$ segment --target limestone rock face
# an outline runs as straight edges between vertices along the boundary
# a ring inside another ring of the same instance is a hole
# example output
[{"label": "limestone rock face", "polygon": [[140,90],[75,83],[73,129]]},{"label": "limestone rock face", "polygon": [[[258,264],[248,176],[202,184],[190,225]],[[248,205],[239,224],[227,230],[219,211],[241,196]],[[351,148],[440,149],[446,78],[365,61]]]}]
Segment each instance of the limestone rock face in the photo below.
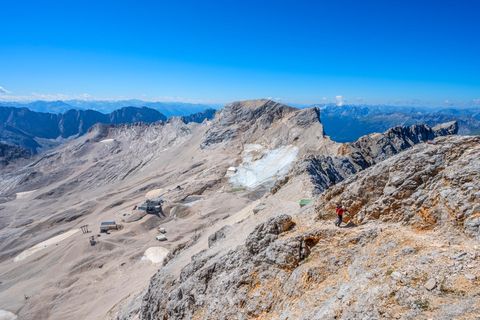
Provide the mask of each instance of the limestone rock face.
[{"label": "limestone rock face", "polygon": [[313,149],[317,150],[324,145],[334,144],[329,138],[324,135],[323,127],[320,121],[320,110],[316,108],[301,109],[293,108],[277,102],[263,99],[264,100],[252,100],[236,102],[225,106],[222,110],[217,113],[212,123],[203,140],[202,145],[203,148],[228,141],[230,148],[234,142],[240,142],[241,144],[252,143],[258,143],[270,148],[277,148],[284,145],[293,144],[298,145],[306,149]]},{"label": "limestone rock face", "polygon": [[306,157],[304,161],[299,163],[295,174],[302,172],[307,172],[318,194],[331,186],[343,180],[347,177],[384,160],[419,143],[429,141],[441,136],[452,135],[458,131],[458,126],[456,122],[449,122],[432,128],[426,125],[413,125],[408,127],[400,126],[391,129],[382,134],[373,134],[365,136],[354,142],[342,145],[339,149],[338,155],[311,155]]},{"label": "limestone rock face", "polygon": [[420,228],[432,228],[436,226],[447,224],[462,225],[469,234],[480,238],[478,219],[480,215],[480,164],[480,138],[452,136],[435,140],[435,144],[426,144],[418,145],[357,174],[344,183],[331,188],[319,198],[317,208],[318,213],[321,217],[328,212],[324,207],[333,207],[335,202],[341,202],[349,209],[351,214],[360,220],[380,219],[384,221],[395,221],[414,225]]},{"label": "limestone rock face", "polygon": [[[293,112],[295,109],[270,100],[251,100],[253,101],[235,102],[226,106],[217,115],[214,120],[214,124],[208,132],[206,137],[203,142],[204,146],[230,140],[236,137],[240,134],[248,131],[252,132],[259,128],[267,129],[272,122],[283,117],[288,113]],[[255,128],[250,126],[255,124]]]},{"label": "limestone rock face", "polygon": [[250,253],[255,254],[259,252],[269,244],[278,238],[278,235],[290,229],[294,224],[290,216],[286,215],[281,215],[270,220],[266,223],[258,225],[255,229],[249,236],[246,241],[246,247]]},{"label": "limestone rock face", "polygon": [[194,256],[191,263],[182,270],[179,279],[173,279],[159,271],[154,277],[142,304],[141,315],[143,319],[185,319],[195,317],[210,319],[245,319],[257,316],[270,310],[274,302],[267,288],[263,288],[259,291],[251,290],[254,286],[261,283],[269,282],[276,284],[287,281],[288,275],[301,261],[308,257],[311,249],[317,242],[318,235],[314,234],[291,237],[281,235],[286,234],[295,226],[291,216],[285,215],[280,215],[258,225],[248,237],[245,244],[221,257],[210,256],[207,252]]}]

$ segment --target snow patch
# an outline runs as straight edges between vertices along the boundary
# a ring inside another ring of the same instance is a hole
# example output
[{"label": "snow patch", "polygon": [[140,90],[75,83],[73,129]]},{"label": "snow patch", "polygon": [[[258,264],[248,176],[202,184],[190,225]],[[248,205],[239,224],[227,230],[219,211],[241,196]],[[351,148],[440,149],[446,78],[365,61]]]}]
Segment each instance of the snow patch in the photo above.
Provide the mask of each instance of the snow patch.
[{"label": "snow patch", "polygon": [[[16,199],[20,199],[29,198],[27,197],[36,191],[37,190],[32,190],[30,191],[20,192],[16,193]],[[1,317],[0,319],[1,320]]]},{"label": "snow patch", "polygon": [[100,143],[110,143],[116,141],[113,139],[103,139],[105,140],[101,140]]},{"label": "snow patch", "polygon": [[44,241],[30,248],[25,250],[18,255],[14,258],[14,262],[17,262],[23,260],[37,252],[46,248],[50,246],[58,243],[66,239],[74,234],[80,230],[78,229],[74,229],[72,230],[71,230],[51,238]]},{"label": "snow patch", "polygon": [[279,179],[283,177],[287,174],[297,157],[299,149],[295,146],[290,145],[271,150],[266,149],[260,145],[245,145],[243,153],[243,162],[237,169],[235,173],[230,176],[230,183],[235,186],[240,186],[248,188],[255,188],[261,185],[272,185]]},{"label": "snow patch", "polygon": [[15,320],[19,317],[13,313],[9,311],[0,309],[0,320]]},{"label": "snow patch", "polygon": [[169,251],[168,249],[161,247],[149,247],[145,252],[143,258],[142,256],[142,260],[148,260],[155,264],[162,263],[164,259],[167,255]]},{"label": "snow patch", "polygon": [[224,176],[229,177],[230,177],[234,175],[237,172],[237,168],[233,167],[229,167],[227,170],[226,175]]},{"label": "snow patch", "polygon": [[202,201],[202,199],[197,199],[199,200],[196,200],[182,204],[187,207],[192,207],[196,204]]}]

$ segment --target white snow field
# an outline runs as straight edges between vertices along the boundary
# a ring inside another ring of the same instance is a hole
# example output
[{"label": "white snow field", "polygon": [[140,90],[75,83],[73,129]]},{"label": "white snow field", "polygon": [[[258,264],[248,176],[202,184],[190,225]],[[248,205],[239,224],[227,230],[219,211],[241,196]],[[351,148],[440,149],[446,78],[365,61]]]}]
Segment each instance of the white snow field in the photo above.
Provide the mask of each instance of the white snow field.
[{"label": "white snow field", "polygon": [[164,259],[167,255],[169,251],[168,249],[161,247],[149,247],[145,252],[143,258],[142,256],[142,260],[148,260],[155,264],[162,263]]},{"label": "white snow field", "polygon": [[50,246],[58,243],[66,239],[74,234],[80,230],[78,229],[73,229],[61,234],[46,240],[22,252],[14,258],[14,262],[17,262],[23,260],[37,252],[46,248]]},{"label": "white snow field", "polygon": [[16,193],[16,199],[22,199],[27,198],[35,192],[37,190],[33,190],[29,191],[21,192]]},{"label": "white snow field", "polygon": [[243,163],[238,167],[236,172],[230,177],[231,184],[235,186],[240,186],[253,189],[261,185],[275,184],[273,183],[287,174],[296,158],[299,150],[296,146],[288,145],[276,149],[270,150],[264,148],[260,145],[246,145],[243,154]]},{"label": "white snow field", "polygon": [[0,320],[15,320],[19,317],[13,313],[5,310],[0,309]]},{"label": "white snow field", "polygon": [[110,143],[115,141],[115,140],[111,138],[109,139],[105,139],[100,141],[100,143]]}]

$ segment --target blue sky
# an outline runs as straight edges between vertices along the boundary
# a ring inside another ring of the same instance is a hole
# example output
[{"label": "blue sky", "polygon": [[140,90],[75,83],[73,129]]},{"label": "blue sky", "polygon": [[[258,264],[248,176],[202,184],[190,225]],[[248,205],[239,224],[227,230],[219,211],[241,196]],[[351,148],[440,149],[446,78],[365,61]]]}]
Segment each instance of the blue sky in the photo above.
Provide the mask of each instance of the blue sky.
[{"label": "blue sky", "polygon": [[478,21],[480,2],[475,0],[451,1],[403,0],[259,1],[120,1],[2,1],[0,13],[0,99],[66,99],[71,98],[104,99],[138,98],[152,100],[175,100],[201,102],[225,102],[240,99],[270,97],[290,102],[307,103],[341,100],[347,103],[442,104],[480,104],[480,25]]}]

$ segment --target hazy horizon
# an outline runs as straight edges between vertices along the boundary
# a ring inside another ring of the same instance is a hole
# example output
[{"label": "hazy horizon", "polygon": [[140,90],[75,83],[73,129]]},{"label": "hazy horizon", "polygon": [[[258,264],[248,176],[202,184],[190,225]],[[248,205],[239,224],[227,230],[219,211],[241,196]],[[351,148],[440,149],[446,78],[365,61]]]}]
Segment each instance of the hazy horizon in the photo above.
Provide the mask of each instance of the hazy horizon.
[{"label": "hazy horizon", "polygon": [[157,100],[151,100],[134,98],[118,99],[22,99],[0,99],[0,106],[30,106],[36,104],[47,104],[63,103],[71,106],[75,109],[88,109],[102,111],[98,106],[114,106],[115,108],[132,107],[141,107],[154,108],[155,104],[164,106],[173,105],[180,107],[200,106],[218,109],[222,108],[226,105],[237,101],[258,100],[266,99],[275,101],[290,106],[302,108],[314,106],[334,106],[338,107],[353,106],[382,107],[406,108],[429,109],[436,109],[455,108],[457,109],[480,108],[480,104],[476,101],[469,102],[455,102],[447,101],[439,104],[422,102],[417,100],[409,101],[401,101],[386,103],[371,103],[360,101],[350,101],[342,97],[338,97],[329,100],[325,99],[316,102],[306,103],[301,103],[293,101],[285,101],[270,97],[253,98],[234,100],[222,102],[205,101]]},{"label": "hazy horizon", "polygon": [[223,104],[232,101],[268,97],[288,103],[305,104],[323,103],[421,106],[480,105],[480,44],[477,40],[480,28],[475,19],[480,5],[474,2],[434,1],[404,1],[400,3],[371,0],[359,2],[343,1],[285,1],[199,2],[194,1],[168,2],[132,2],[90,1],[65,3],[25,1],[4,3],[0,15],[0,25],[5,32],[0,40],[0,100],[114,100],[137,99],[152,101]]}]

